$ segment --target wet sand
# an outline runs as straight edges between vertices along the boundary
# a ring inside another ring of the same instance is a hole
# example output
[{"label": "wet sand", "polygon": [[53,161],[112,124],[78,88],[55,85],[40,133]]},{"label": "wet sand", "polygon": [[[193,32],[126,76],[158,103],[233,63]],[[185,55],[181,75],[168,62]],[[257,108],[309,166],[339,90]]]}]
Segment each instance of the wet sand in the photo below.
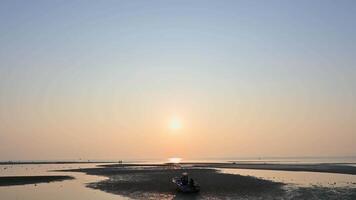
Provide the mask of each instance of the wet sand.
[{"label": "wet sand", "polygon": [[[331,173],[348,174],[352,175],[356,175],[356,167],[343,164],[336,163],[320,164],[285,164],[263,163],[249,163],[241,162],[222,163],[190,162],[185,162],[178,164],[181,166],[187,166],[197,168],[220,168],[243,169],[248,169],[269,170],[292,171],[314,172]],[[143,166],[150,167],[148,166],[155,167],[173,166],[176,164],[170,163],[163,164],[115,164],[99,165],[102,167],[141,167]]]},{"label": "wet sand", "polygon": [[236,162],[236,163],[195,163],[191,164],[196,167],[203,167],[226,168],[247,169],[270,170],[294,171],[314,172],[331,173],[348,174],[352,175],[356,175],[356,167],[338,164],[282,164],[276,164],[254,163],[255,164],[247,163],[240,163]]},{"label": "wet sand", "polygon": [[[81,165],[69,165],[65,168],[61,167],[52,167],[48,169],[51,173],[54,171],[66,172],[65,175],[69,172],[80,172],[92,175],[97,175],[106,178],[90,177],[91,183],[84,181],[80,184],[86,183],[85,185],[81,185],[89,188],[106,192],[106,195],[115,194],[108,199],[127,197],[134,199],[235,199],[240,200],[253,199],[251,200],[264,199],[270,200],[274,199],[287,200],[312,199],[320,199],[333,200],[340,199],[351,200],[356,199],[356,188],[352,185],[343,186],[331,185],[326,186],[318,184],[302,185],[294,185],[287,182],[283,183],[275,181],[278,179],[265,179],[231,173],[221,172],[218,168],[231,168],[264,166],[271,167],[270,164],[261,163],[257,165],[253,164],[243,165],[248,163],[188,163],[174,164],[170,163],[162,164],[116,164],[97,165],[97,168],[92,165],[84,167]],[[171,177],[180,176],[182,172],[188,172],[201,186],[201,192],[197,194],[182,194],[176,191],[175,185],[171,184]],[[62,180],[61,178],[54,180],[43,179],[37,176],[27,177],[16,176],[14,180],[6,180],[6,184],[17,185],[42,183]],[[289,167],[298,167],[303,170],[307,166],[313,168],[322,164],[288,164]],[[22,187],[13,187],[11,188],[28,189],[33,186],[30,185]],[[281,167],[288,167],[285,164],[275,164]],[[62,184],[70,184],[76,181],[69,181]],[[101,192],[93,191],[95,193],[101,194]],[[331,164],[339,169],[336,164]],[[5,180],[0,179],[0,183]],[[278,170],[275,166],[274,170]]]},{"label": "wet sand", "polygon": [[[320,172],[353,174],[356,167],[343,166],[335,164],[266,164],[210,163],[185,163],[177,164],[168,163],[164,164],[121,164],[101,165],[97,168],[77,169],[65,170],[63,171],[82,172],[91,175],[106,176],[108,179],[101,181],[87,184],[91,188],[136,199],[254,199],[286,199],[290,200],[309,199],[356,199],[356,188],[344,187],[325,187],[321,186],[301,187],[291,186],[287,184],[258,178],[250,176],[245,176],[233,174],[220,173],[218,169],[223,168],[255,169]],[[182,194],[176,191],[175,185],[171,183],[171,179],[176,176],[180,176],[182,172],[188,172],[190,177],[194,178],[200,185],[201,189],[200,193],[193,195]]]},{"label": "wet sand", "polygon": [[6,186],[23,185],[30,184],[47,183],[56,181],[60,181],[74,179],[73,177],[69,176],[3,176],[5,177],[0,177],[0,186]]},{"label": "wet sand", "polygon": [[[285,184],[261,179],[250,176],[245,176],[229,174],[219,173],[219,171],[214,169],[183,168],[175,168],[171,166],[165,167],[160,166],[148,167],[141,167],[135,166],[138,168],[116,166],[97,168],[63,170],[67,171],[83,172],[92,175],[98,175],[107,177],[108,179],[99,182],[87,184],[89,188],[97,189],[111,193],[125,196],[136,199],[173,199],[182,197],[197,198],[201,199],[210,198],[218,198],[218,199],[247,197],[250,199],[260,198],[262,196],[266,199],[275,199],[275,197],[282,196],[284,191],[281,187]],[[199,194],[186,196],[177,192],[175,185],[170,181],[174,177],[179,176],[184,172],[188,172],[190,177],[194,178],[202,188]]]},{"label": "wet sand", "polygon": [[[308,164],[292,164],[270,163],[263,163],[262,161],[257,163],[250,163],[242,161],[232,161],[228,162],[183,162],[178,165],[183,166],[205,168],[218,168],[247,169],[270,170],[295,171],[313,172],[334,173],[356,175],[356,166],[349,166],[352,164],[356,164],[356,163],[346,163]],[[173,163],[151,164],[147,163],[137,164],[122,163],[122,164],[111,162],[82,161],[74,162],[70,161],[66,162],[59,161],[61,162],[0,162],[0,165],[13,165],[36,164],[85,164],[98,163],[100,167],[110,168],[115,167],[161,167],[174,166],[177,165]],[[108,164],[102,164],[106,162]]]}]

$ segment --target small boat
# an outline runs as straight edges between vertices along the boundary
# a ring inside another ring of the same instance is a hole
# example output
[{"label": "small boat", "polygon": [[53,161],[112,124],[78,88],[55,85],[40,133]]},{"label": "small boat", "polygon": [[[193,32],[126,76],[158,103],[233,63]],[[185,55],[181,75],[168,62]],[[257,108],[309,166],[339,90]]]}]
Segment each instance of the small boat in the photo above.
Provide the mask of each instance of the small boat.
[{"label": "small boat", "polygon": [[200,191],[200,186],[196,183],[195,183],[192,178],[188,183],[188,177],[186,173],[185,174],[184,172],[182,177],[176,177],[172,179],[172,182],[177,186],[177,190],[180,192],[185,193],[195,193]]}]

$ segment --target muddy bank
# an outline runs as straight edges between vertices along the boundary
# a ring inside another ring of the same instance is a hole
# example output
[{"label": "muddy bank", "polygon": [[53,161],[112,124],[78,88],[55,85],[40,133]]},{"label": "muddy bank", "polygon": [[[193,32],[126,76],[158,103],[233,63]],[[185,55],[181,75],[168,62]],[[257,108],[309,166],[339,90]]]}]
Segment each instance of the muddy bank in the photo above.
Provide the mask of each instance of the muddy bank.
[{"label": "muddy bank", "polygon": [[60,181],[74,179],[73,177],[69,176],[3,176],[5,177],[0,177],[0,186],[6,186],[23,185],[30,184],[47,183],[56,181]]},{"label": "muddy bank", "polygon": [[356,188],[344,187],[327,187],[313,186],[311,187],[300,187],[291,189],[288,191],[286,191],[286,196],[282,199],[291,200],[298,200],[302,199],[313,200],[341,200],[339,199],[346,200],[352,200],[356,199]]},{"label": "muddy bank", "polygon": [[[121,167],[106,167],[104,168],[76,169],[67,171],[83,172],[92,175],[106,176],[108,179],[100,182],[88,184],[88,187],[105,191],[110,193],[122,195],[136,199],[159,199],[190,198],[196,198],[200,199],[211,198],[216,198],[220,199],[229,198],[247,198],[252,199],[256,198],[273,199],[282,195],[284,191],[282,187],[284,184],[256,178],[254,177],[219,173],[216,169],[200,169],[196,168],[182,169],[176,169],[168,167],[135,168]],[[176,176],[180,176],[184,172],[188,172],[190,177],[194,178],[201,185],[201,190],[199,194],[186,196],[177,192],[175,185],[171,183],[171,179]]]},{"label": "muddy bank", "polygon": [[[356,167],[344,164],[333,163],[327,164],[285,164],[263,163],[249,163],[241,162],[221,163],[185,162],[178,165],[184,167],[207,168],[215,168],[248,169],[269,170],[292,171],[316,172],[329,173],[334,173],[345,174],[356,175]],[[109,168],[116,167],[144,167],[142,166],[150,167],[148,166],[155,167],[173,166],[176,164],[168,163],[163,164],[114,164],[100,165],[100,166]]]},{"label": "muddy bank", "polygon": [[193,166],[198,167],[204,167],[225,168],[248,169],[270,170],[291,171],[317,172],[330,173],[348,174],[352,175],[356,175],[356,167],[352,166],[337,164],[277,164],[253,163],[255,164],[247,163],[213,163],[215,164],[209,163],[210,164],[202,163],[194,163]]}]

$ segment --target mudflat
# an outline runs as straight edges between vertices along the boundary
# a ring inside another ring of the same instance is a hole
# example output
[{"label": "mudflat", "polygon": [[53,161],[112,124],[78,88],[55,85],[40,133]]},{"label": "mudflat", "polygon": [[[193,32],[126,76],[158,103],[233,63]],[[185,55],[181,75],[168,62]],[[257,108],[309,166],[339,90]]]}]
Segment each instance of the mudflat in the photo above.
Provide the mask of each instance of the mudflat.
[{"label": "mudflat", "polygon": [[[271,163],[252,163],[240,162],[236,161],[236,162],[185,162],[178,164],[181,166],[196,168],[219,168],[242,169],[249,169],[268,170],[291,171],[319,172],[326,173],[334,173],[345,174],[356,175],[356,167],[350,164],[356,165],[356,163],[330,163],[300,164],[297,163],[293,164]],[[158,167],[171,166],[175,164],[169,163],[164,164],[113,164],[99,165],[102,167],[112,168],[113,167]]]},{"label": "mudflat", "polygon": [[[241,197],[245,196],[251,198],[263,196],[266,200],[283,194],[282,183],[265,180],[254,177],[221,173],[217,170],[213,169],[185,168],[175,168],[171,166],[135,167],[122,167],[115,165],[110,167],[78,169],[64,170],[65,171],[83,172],[92,175],[98,175],[107,177],[108,179],[86,185],[91,188],[125,196],[136,199],[157,199],[174,198],[185,194],[180,194],[176,192],[176,187],[171,181],[172,177],[180,176],[183,172],[187,172],[189,176],[198,182],[202,189],[198,195],[199,198],[216,198],[220,199],[229,198],[236,196]],[[187,197],[194,197],[194,195],[190,195]]]},{"label": "mudflat", "polygon": [[50,182],[67,180],[74,179],[72,176],[2,176],[4,177],[0,177],[0,186],[7,186],[20,185],[31,184],[46,183]]},{"label": "mudflat", "polygon": [[[334,164],[292,164],[242,163],[230,162],[232,163],[186,163],[175,164],[173,163],[153,164],[112,164],[100,165],[96,168],[86,168],[62,170],[63,171],[82,172],[91,175],[95,175],[107,177],[107,179],[96,182],[88,183],[87,187],[135,199],[240,199],[249,199],[253,200],[262,199],[270,200],[281,199],[293,200],[306,199],[340,199],[351,200],[356,199],[356,188],[348,186],[346,187],[326,187],[317,185],[305,186],[299,186],[267,180],[251,176],[246,176],[234,174],[221,173],[220,168],[259,169],[268,170],[302,171],[336,173],[351,174],[355,173],[355,167],[346,165]],[[184,194],[177,192],[175,186],[171,181],[172,177],[180,176],[183,172],[187,172],[201,187],[201,191],[196,194]]]},{"label": "mudflat", "polygon": [[319,164],[277,164],[271,163],[273,164],[267,163],[242,163],[234,162],[232,163],[191,163],[195,167],[201,167],[206,168],[204,167],[225,168],[248,169],[269,170],[292,171],[318,172],[329,173],[334,173],[345,174],[356,175],[356,167],[350,165],[346,165],[337,163]]}]

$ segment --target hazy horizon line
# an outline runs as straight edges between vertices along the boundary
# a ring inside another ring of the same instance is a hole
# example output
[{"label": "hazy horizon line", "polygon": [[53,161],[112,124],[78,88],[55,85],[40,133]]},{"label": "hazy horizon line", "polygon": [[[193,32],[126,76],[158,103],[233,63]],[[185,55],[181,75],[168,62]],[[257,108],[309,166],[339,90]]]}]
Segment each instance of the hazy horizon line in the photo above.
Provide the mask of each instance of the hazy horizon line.
[{"label": "hazy horizon line", "polygon": [[[227,157],[211,157],[189,158],[182,158],[183,162],[185,159],[186,161],[193,160],[232,160],[236,159],[247,160],[255,160],[278,159],[331,159],[336,158],[334,159],[347,158],[356,158],[356,155],[341,155],[339,156],[249,156]],[[126,159],[121,158],[113,159],[115,158],[107,159],[85,159],[81,158],[77,159],[15,159],[11,160],[7,159],[0,159],[0,162],[102,162],[108,162],[127,161],[131,162],[138,161],[160,161],[167,160],[173,157],[168,157],[166,158],[124,158]]]}]

